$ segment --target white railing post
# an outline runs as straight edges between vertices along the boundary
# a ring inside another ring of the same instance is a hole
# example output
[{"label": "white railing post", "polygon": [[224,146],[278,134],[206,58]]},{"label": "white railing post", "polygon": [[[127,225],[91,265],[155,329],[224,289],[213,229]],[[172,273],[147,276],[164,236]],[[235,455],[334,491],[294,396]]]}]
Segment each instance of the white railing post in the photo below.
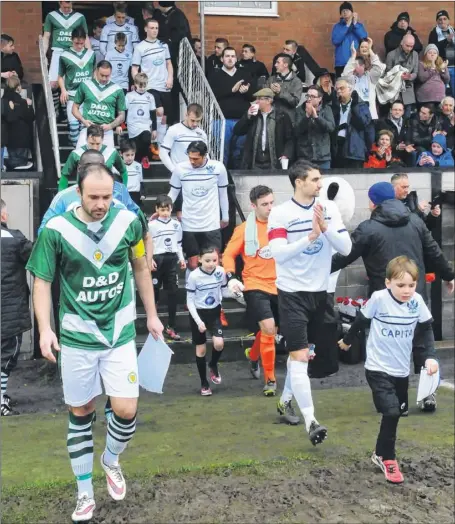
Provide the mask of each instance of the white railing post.
[{"label": "white railing post", "polygon": [[184,38],[180,43],[179,56],[178,79],[188,104],[197,103],[201,105],[203,109],[203,119],[201,125],[208,137],[208,149],[210,158],[223,162],[225,123],[225,118],[207,80],[188,39]]},{"label": "white railing post", "polygon": [[56,169],[58,176],[60,179],[61,170],[59,148],[59,144],[57,124],[56,116],[50,84],[47,66],[47,60],[44,51],[44,47],[42,35],[39,35],[39,43],[40,61],[42,76],[42,82],[48,117],[50,131]]}]

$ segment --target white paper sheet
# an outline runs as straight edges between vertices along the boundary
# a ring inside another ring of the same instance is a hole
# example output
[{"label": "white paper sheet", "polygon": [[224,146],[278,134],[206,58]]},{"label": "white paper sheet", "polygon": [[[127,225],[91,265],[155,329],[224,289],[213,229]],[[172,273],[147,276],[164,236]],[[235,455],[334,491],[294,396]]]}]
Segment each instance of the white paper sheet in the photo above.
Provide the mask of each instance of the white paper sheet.
[{"label": "white paper sheet", "polygon": [[163,386],[170,364],[171,358],[174,353],[166,344],[162,339],[155,340],[150,333],[138,357],[138,366],[139,382],[140,386],[149,391],[160,394],[163,394]]},{"label": "white paper sheet", "polygon": [[420,377],[417,395],[417,402],[419,402],[425,398],[429,396],[435,392],[439,385],[440,380],[440,376],[439,369],[436,373],[432,375],[428,375],[426,367],[421,370]]}]

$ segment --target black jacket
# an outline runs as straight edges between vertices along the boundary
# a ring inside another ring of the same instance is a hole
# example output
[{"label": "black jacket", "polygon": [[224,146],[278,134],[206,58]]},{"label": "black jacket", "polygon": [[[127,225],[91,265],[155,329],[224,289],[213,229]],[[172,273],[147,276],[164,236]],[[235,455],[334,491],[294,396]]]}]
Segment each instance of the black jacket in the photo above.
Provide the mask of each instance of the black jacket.
[{"label": "black jacket", "polygon": [[212,54],[206,58],[206,62],[205,66],[206,68],[205,73],[207,78],[211,78],[210,77],[214,70],[222,68],[223,64],[218,56],[214,54]]},{"label": "black jacket", "polygon": [[179,47],[181,40],[186,37],[191,42],[191,33],[190,26],[185,14],[178,7],[172,7],[167,13],[162,12],[160,23],[160,39],[163,39],[169,46],[172,61],[175,66],[178,63]]},{"label": "black jacket", "polygon": [[[253,82],[250,74],[246,71],[238,68],[233,76],[226,73],[223,69],[213,70],[208,80],[214,94],[226,119],[240,119],[249,107],[249,101],[253,92]],[[250,84],[249,90],[243,94],[238,91],[234,93],[232,89],[241,79],[244,84]]]},{"label": "black jacket", "polygon": [[237,64],[237,68],[246,70],[251,76],[255,84],[255,89],[257,88],[259,89],[263,87],[262,84],[259,88],[258,83],[259,78],[265,77],[264,82],[269,76],[268,71],[264,63],[256,60],[245,60],[241,59]]},{"label": "black jacket", "polygon": [[32,244],[20,231],[9,229],[5,223],[1,223],[1,335],[2,339],[9,338],[22,333],[31,329],[31,319],[29,305],[29,298],[30,294],[26,278],[26,272],[25,267],[32,250]]},{"label": "black jacket", "polygon": [[394,22],[391,27],[391,30],[386,33],[384,37],[384,43],[386,55],[391,51],[397,48],[400,44],[403,38],[406,34],[410,32],[415,39],[415,43],[414,50],[418,53],[422,52],[423,46],[415,30],[410,26],[405,30],[398,28],[398,22]]},{"label": "black jacket", "polygon": [[1,56],[1,73],[6,72],[15,71],[17,74],[20,80],[22,80],[24,75],[22,64],[19,55],[16,53],[8,54],[4,54],[2,51]]},{"label": "black jacket", "polygon": [[[22,98],[19,93],[10,90],[6,90],[2,99],[2,114],[4,119],[8,148],[32,148],[32,123],[35,118],[33,107],[28,105],[26,100]],[[9,102],[11,101],[14,105],[14,109],[11,109]]]},{"label": "black jacket", "polygon": [[[268,139],[271,155],[271,163],[273,168],[277,169],[281,169],[279,158],[285,155],[292,162],[294,155],[293,126],[289,116],[283,112],[276,112],[275,109],[267,116],[267,128],[269,135],[274,128],[274,135]],[[234,134],[238,136],[247,135],[243,152],[242,169],[254,169],[257,148],[261,147],[263,118],[260,112],[249,119],[246,112],[242,117],[234,126]]]},{"label": "black jacket", "polygon": [[298,159],[302,158],[311,161],[322,162],[331,160],[331,135],[335,129],[335,123],[332,108],[328,105],[323,105],[318,112],[318,119],[310,118],[306,116],[305,106],[300,106],[297,110],[297,121],[295,133],[296,135],[296,155]]},{"label": "black jacket", "polygon": [[405,199],[401,200],[410,211],[420,217],[426,224],[429,230],[431,231],[441,219],[441,215],[437,218],[430,213],[426,215],[420,210],[419,205],[418,199],[416,191],[411,191]]},{"label": "black jacket", "polygon": [[387,130],[392,132],[394,137],[393,142],[395,148],[402,142],[406,142],[408,134],[409,126],[409,119],[403,119],[402,126],[400,132],[398,129],[390,118],[384,118],[376,121],[375,128],[377,135],[380,131]]},{"label": "black jacket", "polygon": [[369,281],[369,297],[374,292],[385,288],[385,273],[387,264],[395,257],[405,255],[414,260],[419,268],[419,280],[417,284],[417,291],[426,299],[425,275],[426,271],[425,260],[431,261],[431,269],[441,278],[446,281],[452,281],[455,275],[441,250],[424,223],[416,214],[410,212],[402,202],[394,199],[385,201],[372,212],[370,219],[361,223],[352,234],[352,246],[351,253],[347,256],[343,256],[337,253],[332,257],[332,272],[344,268],[362,256]]},{"label": "black jacket", "polygon": [[409,123],[407,143],[415,146],[416,150],[423,151],[430,150],[433,133],[437,127],[437,120],[435,115],[427,122],[423,122],[419,119],[419,115],[415,114],[410,119]]}]

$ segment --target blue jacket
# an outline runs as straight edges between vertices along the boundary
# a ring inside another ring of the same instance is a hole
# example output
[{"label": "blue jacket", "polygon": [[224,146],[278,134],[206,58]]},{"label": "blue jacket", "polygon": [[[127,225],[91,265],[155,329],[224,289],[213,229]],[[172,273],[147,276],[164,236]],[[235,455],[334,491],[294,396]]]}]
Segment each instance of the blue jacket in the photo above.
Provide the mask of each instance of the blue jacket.
[{"label": "blue jacket", "polygon": [[[65,213],[80,204],[81,200],[77,190],[77,186],[74,185],[56,194],[42,220],[41,224],[38,230],[38,236],[49,220],[55,216]],[[144,231],[148,230],[147,220],[140,209],[131,198],[125,185],[115,181],[114,183],[112,207],[127,209],[135,213],[141,221]]]},{"label": "blue jacket", "polygon": [[452,155],[452,151],[447,149],[447,144],[445,136],[441,134],[437,134],[432,138],[432,143],[438,143],[443,149],[443,153],[438,156],[434,155],[430,149],[430,151],[426,151],[420,154],[417,161],[417,165],[419,165],[420,160],[424,154],[431,157],[435,162],[435,166],[442,167],[454,167],[454,159]]},{"label": "blue jacket", "polygon": [[335,47],[335,67],[345,66],[351,55],[351,43],[354,42],[356,48],[358,48],[360,40],[367,37],[367,33],[362,23],[358,22],[349,26],[348,27],[344,19],[340,19],[339,23],[335,24],[332,30],[332,43]]}]

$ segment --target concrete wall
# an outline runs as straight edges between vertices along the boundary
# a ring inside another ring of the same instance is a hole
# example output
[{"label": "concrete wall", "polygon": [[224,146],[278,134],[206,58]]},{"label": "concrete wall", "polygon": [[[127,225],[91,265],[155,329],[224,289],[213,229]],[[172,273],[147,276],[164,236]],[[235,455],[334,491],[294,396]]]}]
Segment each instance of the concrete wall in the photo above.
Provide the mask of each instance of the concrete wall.
[{"label": "concrete wall", "polygon": [[[289,199],[293,195],[292,187],[286,174],[256,175],[246,172],[231,172],[236,188],[236,193],[242,210],[246,216],[250,211],[249,192],[252,187],[261,184],[269,186],[274,190],[275,202],[279,204]],[[360,222],[369,218],[371,213],[368,208],[368,199],[367,192],[369,187],[376,182],[383,181],[390,181],[391,174],[373,174],[365,172],[359,174],[337,175],[347,179],[354,189],[356,199],[354,216],[350,223],[346,225],[350,231],[354,230]],[[348,296],[355,297],[367,295],[367,285],[366,272],[362,260],[360,259],[341,272],[338,282],[336,296]],[[445,204],[443,214],[443,249],[448,259],[454,263],[454,204]],[[420,200],[431,200],[431,174],[427,172],[408,173],[411,184],[411,189],[417,191]],[[454,325],[454,297],[448,295],[444,286],[443,291],[443,337],[453,339]],[[453,179],[453,173],[444,173],[443,186],[448,187]]]}]

